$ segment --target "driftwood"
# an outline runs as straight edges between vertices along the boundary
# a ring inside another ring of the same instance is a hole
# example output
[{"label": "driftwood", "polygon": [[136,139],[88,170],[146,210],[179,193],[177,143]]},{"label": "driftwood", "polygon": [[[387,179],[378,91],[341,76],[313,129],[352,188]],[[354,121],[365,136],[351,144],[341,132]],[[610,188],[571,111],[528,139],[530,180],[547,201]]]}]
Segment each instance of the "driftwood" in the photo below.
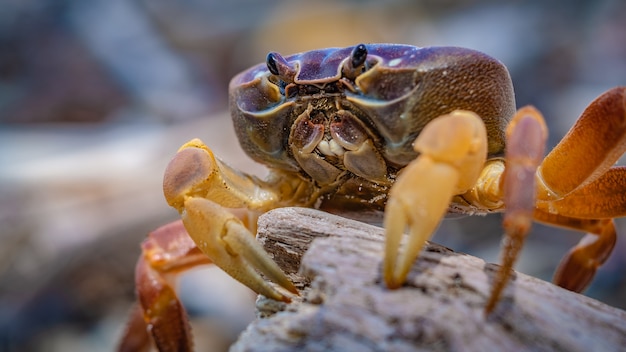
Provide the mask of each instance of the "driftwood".
[{"label": "driftwood", "polygon": [[513,351],[613,351],[626,349],[626,312],[521,273],[515,273],[495,311],[486,318],[483,310],[498,266],[468,255],[456,253],[444,247],[429,243],[413,267],[406,284],[398,290],[389,290],[384,286],[381,276],[381,261],[383,249],[383,232],[381,228],[308,209],[284,208],[267,213],[259,221],[259,239],[279,264],[301,288],[301,296],[285,306],[261,297],[257,302],[260,318],[253,322],[230,351],[403,351],[426,350],[486,351],[490,350]]}]

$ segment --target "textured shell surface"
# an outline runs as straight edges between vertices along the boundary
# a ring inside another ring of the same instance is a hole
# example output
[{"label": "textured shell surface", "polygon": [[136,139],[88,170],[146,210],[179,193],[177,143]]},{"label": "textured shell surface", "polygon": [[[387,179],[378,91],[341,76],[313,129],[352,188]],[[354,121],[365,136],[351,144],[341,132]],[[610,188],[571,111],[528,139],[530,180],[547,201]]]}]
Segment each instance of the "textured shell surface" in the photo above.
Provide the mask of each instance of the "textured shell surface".
[{"label": "textured shell surface", "polygon": [[474,50],[456,47],[430,47],[424,48],[399,44],[366,44],[367,56],[358,72],[350,74],[350,64],[355,47],[321,49],[280,57],[280,62],[286,73],[277,75],[271,73],[267,62],[253,67],[234,77],[230,84],[230,103],[234,126],[242,148],[253,159],[274,168],[297,172],[301,171],[301,166],[294,158],[289,143],[295,120],[308,110],[311,115],[318,111],[331,119],[340,110],[347,111],[360,122],[389,167],[399,170],[417,156],[411,145],[424,126],[433,119],[456,109],[475,111],[485,122],[489,139],[489,155],[496,156],[503,153],[504,147],[504,128],[515,111],[515,103],[512,84],[506,67],[494,58]]}]

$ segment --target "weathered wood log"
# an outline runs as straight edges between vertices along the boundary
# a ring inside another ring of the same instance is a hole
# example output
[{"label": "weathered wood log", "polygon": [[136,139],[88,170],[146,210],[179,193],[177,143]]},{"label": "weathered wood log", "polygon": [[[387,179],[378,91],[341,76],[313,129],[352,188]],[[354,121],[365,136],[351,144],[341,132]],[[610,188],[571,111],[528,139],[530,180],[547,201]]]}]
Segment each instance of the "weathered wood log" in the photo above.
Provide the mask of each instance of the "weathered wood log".
[{"label": "weathered wood log", "polygon": [[466,254],[460,254],[430,242],[414,265],[404,286],[396,290],[386,289],[381,277],[381,262],[383,255],[383,229],[310,209],[284,208],[267,213],[259,219],[258,238],[279,264],[302,289],[301,297],[275,314],[269,300],[260,298],[258,306],[260,318],[251,324],[231,349],[236,352],[245,351],[404,351],[425,350],[486,351],[491,350],[514,351],[614,351],[626,348],[626,312],[521,273],[515,273],[495,311],[486,317],[484,310],[497,266]]}]

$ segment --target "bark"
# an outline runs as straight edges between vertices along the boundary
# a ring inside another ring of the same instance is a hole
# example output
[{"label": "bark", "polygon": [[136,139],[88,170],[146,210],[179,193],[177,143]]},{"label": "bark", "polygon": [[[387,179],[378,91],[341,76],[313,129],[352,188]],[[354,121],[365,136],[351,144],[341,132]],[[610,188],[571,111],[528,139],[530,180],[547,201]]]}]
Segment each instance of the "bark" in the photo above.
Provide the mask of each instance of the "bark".
[{"label": "bark", "polygon": [[626,312],[521,273],[514,274],[494,312],[485,317],[484,310],[497,267],[473,256],[458,253],[430,242],[414,265],[404,286],[396,290],[387,290],[380,275],[384,241],[383,229],[310,209],[284,208],[267,213],[259,219],[259,239],[279,264],[302,289],[301,296],[286,306],[260,297],[257,305],[260,318],[253,322],[230,351],[412,351],[416,350],[475,351],[499,350],[508,351],[613,351],[626,348]]}]

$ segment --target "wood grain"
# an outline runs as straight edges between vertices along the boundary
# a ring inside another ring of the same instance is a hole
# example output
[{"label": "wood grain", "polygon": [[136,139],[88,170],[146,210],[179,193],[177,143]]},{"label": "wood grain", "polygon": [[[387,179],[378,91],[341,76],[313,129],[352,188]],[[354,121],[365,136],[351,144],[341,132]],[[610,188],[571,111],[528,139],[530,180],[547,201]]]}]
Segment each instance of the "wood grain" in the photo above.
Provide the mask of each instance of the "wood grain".
[{"label": "wood grain", "polygon": [[383,254],[383,229],[310,209],[281,208],[260,217],[258,238],[279,264],[301,288],[301,298],[286,306],[277,304],[261,297],[257,305],[260,318],[251,324],[230,351],[412,351],[416,350],[457,351],[511,350],[522,351],[613,351],[623,349],[626,344],[626,312],[521,273],[515,273],[495,311],[486,318],[483,311],[497,266],[429,242],[411,270],[406,284],[401,289],[389,290],[384,286],[381,276],[381,262]]}]

